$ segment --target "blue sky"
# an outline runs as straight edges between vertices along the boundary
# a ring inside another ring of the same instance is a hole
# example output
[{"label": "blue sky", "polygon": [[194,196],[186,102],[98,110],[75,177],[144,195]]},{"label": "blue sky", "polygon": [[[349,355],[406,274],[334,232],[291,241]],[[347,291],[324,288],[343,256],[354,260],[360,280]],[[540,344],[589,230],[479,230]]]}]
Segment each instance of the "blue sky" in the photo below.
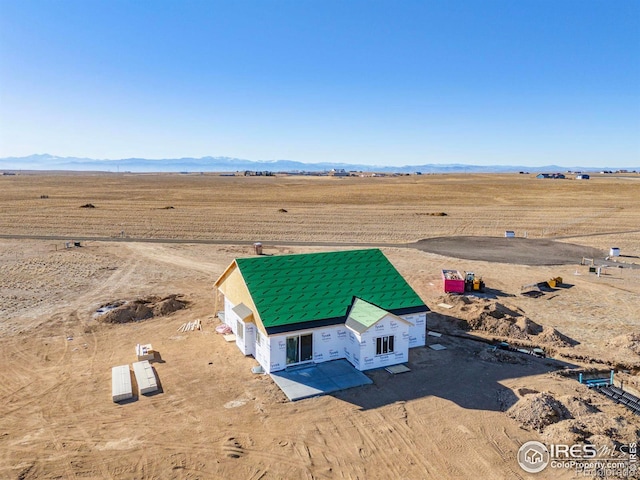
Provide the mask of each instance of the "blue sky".
[{"label": "blue sky", "polygon": [[323,161],[381,165],[409,165],[440,163],[594,166],[640,166],[640,1],[593,0],[361,1],[352,0],[196,1],[0,0],[0,157],[48,153],[56,155],[115,159],[131,157],[164,158],[226,156],[258,160],[288,159],[309,162]]}]

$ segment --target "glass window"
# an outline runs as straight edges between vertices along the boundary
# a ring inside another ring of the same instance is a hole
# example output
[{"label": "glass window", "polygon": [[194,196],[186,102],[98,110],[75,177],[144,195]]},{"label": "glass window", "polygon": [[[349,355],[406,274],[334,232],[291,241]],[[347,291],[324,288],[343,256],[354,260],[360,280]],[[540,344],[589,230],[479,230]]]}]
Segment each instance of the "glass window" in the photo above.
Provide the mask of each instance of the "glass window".
[{"label": "glass window", "polygon": [[241,321],[237,320],[236,325],[236,335],[241,339],[245,338],[244,337],[244,325]]},{"label": "glass window", "polygon": [[385,336],[376,338],[376,355],[380,355],[392,353],[394,352],[394,336]]}]

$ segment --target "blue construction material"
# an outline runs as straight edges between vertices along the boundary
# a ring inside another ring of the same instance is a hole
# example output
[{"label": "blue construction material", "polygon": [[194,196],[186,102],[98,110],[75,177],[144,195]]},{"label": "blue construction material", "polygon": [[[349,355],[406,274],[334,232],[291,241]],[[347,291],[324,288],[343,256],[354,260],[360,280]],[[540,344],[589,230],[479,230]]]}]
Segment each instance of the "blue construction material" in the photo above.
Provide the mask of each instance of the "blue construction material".
[{"label": "blue construction material", "polygon": [[588,379],[584,379],[583,373],[579,373],[579,383],[584,384],[591,388],[592,387],[610,386],[614,384],[614,370],[611,370],[609,377],[596,378]]}]

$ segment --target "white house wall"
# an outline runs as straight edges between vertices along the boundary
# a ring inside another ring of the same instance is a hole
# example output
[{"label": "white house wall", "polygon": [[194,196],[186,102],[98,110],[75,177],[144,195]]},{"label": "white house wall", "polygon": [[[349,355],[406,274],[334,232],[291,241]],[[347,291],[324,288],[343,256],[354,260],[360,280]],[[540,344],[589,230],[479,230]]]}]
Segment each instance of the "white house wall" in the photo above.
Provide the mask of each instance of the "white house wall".
[{"label": "white house wall", "polygon": [[330,360],[333,360],[345,357],[344,352],[344,348],[347,338],[347,328],[343,325],[338,325],[327,328],[314,330],[313,342],[314,362],[319,363]]},{"label": "white house wall", "polygon": [[238,321],[244,325],[244,334],[242,339],[236,335],[236,343],[239,349],[246,355],[250,355],[255,356],[255,336],[257,328],[252,322],[246,322]]},{"label": "white house wall", "polygon": [[[233,310],[234,305],[225,296],[225,322],[236,336],[236,344],[244,355],[253,355],[267,373],[287,368],[286,359],[286,337],[313,333],[313,363],[319,363],[331,360],[346,358],[359,370],[364,370],[408,362],[407,349],[426,345],[426,312],[401,316],[412,325],[408,325],[389,315],[361,335],[357,334],[342,324],[323,328],[304,330],[278,335],[268,336],[261,334],[261,344],[256,344],[256,337],[259,333],[256,325],[252,322],[244,323]],[[375,356],[375,337],[395,334],[393,355]],[[244,325],[244,339],[237,335],[237,321]],[[392,322],[397,325],[392,332]],[[389,333],[382,334],[383,330]],[[400,333],[396,334],[397,328]]]},{"label": "white house wall", "polygon": [[[348,350],[350,358],[346,358],[359,370],[366,370],[394,365],[400,363],[408,362],[408,352],[410,340],[410,326],[406,323],[399,320],[395,317],[388,315],[367,330],[361,334],[350,330]],[[376,355],[376,338],[384,336],[394,336],[394,352],[382,355]]]},{"label": "white house wall", "polygon": [[426,345],[426,334],[427,320],[426,322],[427,312],[422,312],[416,314],[400,316],[404,319],[408,321],[411,325],[408,332],[409,338],[409,348],[412,348]]},{"label": "white house wall", "polygon": [[347,339],[347,328],[342,324],[339,325],[315,329],[297,331],[279,335],[274,335],[269,337],[269,351],[270,355],[267,369],[265,365],[261,363],[264,369],[270,372],[281,370],[287,368],[286,359],[286,337],[304,335],[311,333],[313,342],[313,363],[319,363],[330,360],[345,358],[344,349]]},{"label": "white house wall", "polygon": [[[270,338],[262,333],[256,327],[256,339],[255,352],[254,356],[258,363],[262,366],[266,373],[270,373],[272,371],[270,361]],[[257,341],[258,337],[260,338],[260,342]]]},{"label": "white house wall", "polygon": [[[229,300],[225,298],[225,322],[232,330],[236,338],[236,345],[244,355],[255,355],[255,337],[256,327],[254,323],[250,322],[244,322],[236,313],[233,309],[234,305]],[[241,338],[238,334],[238,324],[244,325],[244,333]]]},{"label": "white house wall", "polygon": [[345,358],[358,369],[361,370],[360,365],[360,346],[361,338],[359,334],[347,328],[347,341],[345,345],[344,350]]},{"label": "white house wall", "polygon": [[224,323],[229,326],[232,330],[235,335],[236,332],[236,320],[238,317],[236,313],[232,310],[235,305],[225,296],[224,299]]}]

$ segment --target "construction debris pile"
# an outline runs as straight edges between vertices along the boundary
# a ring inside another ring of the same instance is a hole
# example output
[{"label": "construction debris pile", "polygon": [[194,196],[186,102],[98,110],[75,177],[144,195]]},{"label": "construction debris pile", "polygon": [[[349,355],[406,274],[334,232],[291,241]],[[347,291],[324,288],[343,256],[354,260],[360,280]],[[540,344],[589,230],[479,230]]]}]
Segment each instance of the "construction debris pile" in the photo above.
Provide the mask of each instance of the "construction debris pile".
[{"label": "construction debris pile", "polygon": [[630,333],[632,334],[627,334],[616,337],[607,342],[607,346],[610,347],[619,349],[627,351],[623,353],[632,353],[640,356],[640,333]]},{"label": "construction debris pile", "polygon": [[182,332],[183,333],[188,331],[201,330],[202,330],[202,327],[200,319],[198,319],[191,322],[188,322],[181,325],[177,330],[178,332]]},{"label": "construction debris pile", "polygon": [[526,428],[533,430],[541,431],[549,425],[565,419],[572,418],[566,407],[549,393],[534,393],[525,396],[509,409],[508,415]]},{"label": "construction debris pile", "polygon": [[129,301],[123,301],[113,302],[99,308],[98,311],[99,315],[98,319],[102,322],[115,324],[133,322],[149,319],[155,317],[165,316],[178,310],[186,308],[188,302],[182,299],[180,295],[175,294],[165,297],[151,297]]},{"label": "construction debris pile", "polygon": [[557,347],[573,346],[575,342],[552,327],[543,327],[526,316],[522,310],[516,307],[509,307],[492,299],[463,295],[448,295],[440,299],[443,305],[448,305],[447,315],[459,318],[458,327],[464,330],[471,330],[501,337],[543,343]]},{"label": "construction debris pile", "polygon": [[638,438],[634,425],[623,416],[610,414],[600,410],[597,405],[601,406],[602,398],[585,388],[584,394],[580,397],[573,395],[568,395],[557,397],[551,392],[540,393],[533,390],[524,393],[521,397],[506,413],[521,424],[524,429],[541,431],[543,441],[551,443],[573,444],[586,443],[611,446],[627,442],[629,438]]}]

